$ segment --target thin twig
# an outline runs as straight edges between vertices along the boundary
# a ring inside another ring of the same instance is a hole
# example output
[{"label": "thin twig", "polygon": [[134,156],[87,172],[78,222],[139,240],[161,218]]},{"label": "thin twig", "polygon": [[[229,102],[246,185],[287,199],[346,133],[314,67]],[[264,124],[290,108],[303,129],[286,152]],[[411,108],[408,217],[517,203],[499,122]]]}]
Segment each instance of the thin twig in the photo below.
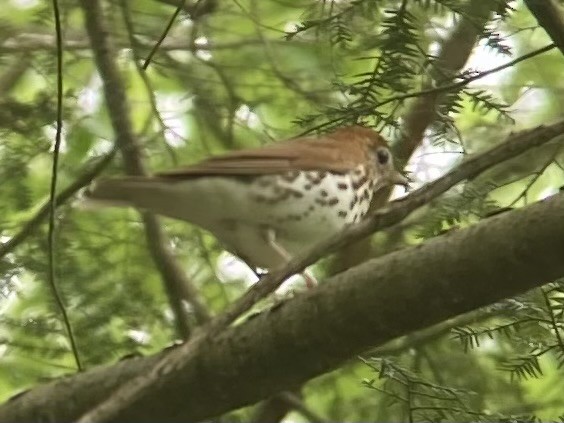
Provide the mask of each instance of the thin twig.
[{"label": "thin twig", "polygon": [[235,3],[249,19],[255,23],[255,32],[262,43],[264,56],[270,64],[270,66],[275,77],[279,79],[285,87],[296,93],[308,101],[314,104],[318,104],[322,102],[322,99],[317,95],[315,91],[307,90],[301,87],[299,83],[295,80],[296,76],[288,76],[282,71],[281,71],[276,59],[276,55],[272,53],[270,40],[264,35],[262,27],[257,16],[258,2],[256,1],[251,2],[250,11],[247,11],[239,2],[235,1]]},{"label": "thin twig", "polygon": [[[6,242],[0,245],[0,259],[12,251],[24,241],[28,236],[32,235],[37,228],[50,216],[51,205],[52,201],[46,201],[39,209],[22,227],[21,229]],[[98,161],[91,169],[87,170],[71,184],[66,188],[58,193],[55,200],[55,206],[59,207],[75,195],[81,189],[87,185],[103,171],[113,158],[116,151],[113,150]]]},{"label": "thin twig", "polygon": [[142,69],[145,70],[147,69],[153,57],[156,53],[162,43],[167,36],[173,24],[180,13],[184,8],[186,0],[182,0],[173,14],[170,19],[163,33],[159,39],[153,47],[148,56],[142,65]]},{"label": "thin twig", "polygon": [[[392,102],[434,94],[439,94],[459,89],[464,87],[470,83],[513,66],[518,63],[549,51],[557,47],[553,43],[523,55],[506,63],[501,65],[465,78],[462,78],[457,82],[432,88],[415,91],[390,97],[378,103],[374,104],[369,107],[356,110],[358,114],[368,114],[379,108]],[[311,128],[299,135],[302,136],[310,133],[330,126],[338,122],[340,119],[332,119]]]},{"label": "thin twig", "polygon": [[52,0],[53,8],[57,46],[57,112],[55,141],[53,153],[52,173],[50,191],[50,208],[48,238],[48,279],[50,287],[62,317],[70,343],[76,366],[79,371],[83,370],[76,342],[66,308],[65,307],[62,296],[58,288],[55,273],[55,237],[56,223],[55,219],[56,209],[56,196],[57,172],[60,147],[62,139],[62,129],[63,123],[62,119],[63,107],[63,45],[61,24],[58,0]]},{"label": "thin twig", "polygon": [[542,288],[540,288],[542,294],[547,308],[547,311],[550,317],[550,323],[555,333],[559,348],[561,353],[564,354],[564,341],[561,334],[550,301],[550,299],[546,291]]},{"label": "thin twig", "polygon": [[387,356],[396,356],[406,352],[410,349],[428,344],[449,332],[454,328],[471,324],[486,320],[490,318],[501,314],[499,310],[492,307],[464,314],[445,321],[424,330],[418,331],[400,338],[395,339],[385,344],[370,350],[365,355],[380,357]]},{"label": "thin twig", "polygon": [[544,173],[547,169],[555,160],[558,154],[562,147],[561,145],[558,145],[554,152],[544,164],[533,174],[531,179],[526,185],[521,192],[507,207],[512,207],[516,205],[523,198],[526,205],[527,201],[528,192]]},{"label": "thin twig", "polygon": [[431,94],[438,94],[459,89],[464,87],[470,83],[513,66],[518,63],[549,51],[557,46],[553,43],[523,55],[517,58],[498,66],[469,77],[463,78],[457,82],[441,86],[390,97],[383,101],[371,106],[365,111],[374,110],[392,102],[405,100],[410,98],[419,97]]},{"label": "thin twig", "polygon": [[[156,97],[147,73],[141,65],[141,59],[137,51],[137,42],[135,38],[134,26],[130,15],[129,0],[121,0],[120,4],[127,33],[131,46],[134,64],[139,75],[145,87],[154,117],[157,119],[160,127],[160,134],[165,148],[169,154],[173,165],[177,167],[178,163],[177,158],[174,150],[166,140],[166,132],[171,130],[166,124],[163,119],[158,108]],[[182,137],[178,134],[174,133],[175,136]]]},{"label": "thin twig", "polygon": [[[203,16],[210,13],[214,11],[216,4],[214,0],[210,0],[206,1],[197,1],[194,3],[189,3],[183,2],[183,10],[193,18]],[[161,3],[166,4],[173,6],[178,6],[179,0],[155,0]]]}]

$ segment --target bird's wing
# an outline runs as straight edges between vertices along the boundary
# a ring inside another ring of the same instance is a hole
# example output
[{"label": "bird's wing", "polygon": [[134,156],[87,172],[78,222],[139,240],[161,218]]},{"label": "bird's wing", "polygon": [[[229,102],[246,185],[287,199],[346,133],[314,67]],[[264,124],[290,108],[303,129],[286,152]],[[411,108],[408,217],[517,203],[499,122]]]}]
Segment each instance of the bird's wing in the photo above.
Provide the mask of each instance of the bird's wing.
[{"label": "bird's wing", "polygon": [[157,177],[180,179],[202,176],[231,175],[254,175],[278,173],[296,170],[323,170],[337,172],[344,172],[356,166],[359,162],[359,154],[365,154],[364,144],[358,141],[353,134],[336,131],[321,138],[313,137],[296,138],[272,144],[258,148],[241,150],[210,158],[196,164],[175,170],[158,173]]}]

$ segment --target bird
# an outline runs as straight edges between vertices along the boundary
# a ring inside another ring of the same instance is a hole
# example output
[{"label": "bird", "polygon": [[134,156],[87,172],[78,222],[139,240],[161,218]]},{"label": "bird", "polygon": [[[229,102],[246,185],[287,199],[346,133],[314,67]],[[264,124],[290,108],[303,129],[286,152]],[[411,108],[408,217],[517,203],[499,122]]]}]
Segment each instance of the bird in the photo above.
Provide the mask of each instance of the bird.
[{"label": "bird", "polygon": [[[96,180],[85,190],[84,197],[88,203],[103,206],[132,207],[194,224],[212,233],[227,250],[240,258],[253,269],[275,270],[287,263],[291,258],[301,254],[316,243],[366,218],[374,193],[383,188],[399,184],[407,187],[408,179],[395,168],[388,143],[376,130],[360,125],[352,125],[338,128],[325,134],[297,137],[255,148],[245,149],[211,157],[183,168],[160,172],[152,176],[125,176]],[[314,278],[306,276],[306,286],[311,287],[316,284]]]}]

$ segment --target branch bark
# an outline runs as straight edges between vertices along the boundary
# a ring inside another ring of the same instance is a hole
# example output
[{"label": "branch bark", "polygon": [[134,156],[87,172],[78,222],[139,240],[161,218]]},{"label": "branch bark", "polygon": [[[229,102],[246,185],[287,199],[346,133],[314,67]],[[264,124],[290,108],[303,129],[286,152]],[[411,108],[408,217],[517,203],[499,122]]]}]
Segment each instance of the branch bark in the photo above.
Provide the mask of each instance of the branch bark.
[{"label": "branch bark", "polygon": [[558,47],[564,56],[564,14],[562,10],[553,0],[525,0],[525,4],[530,11],[535,17],[542,28],[546,31],[548,35]]},{"label": "branch bark", "polygon": [[[203,342],[192,360],[180,371],[173,372],[164,385],[156,384],[141,398],[110,421],[199,421],[254,402],[262,398],[293,387],[338,366],[345,360],[371,346],[378,345],[397,337],[546,283],[564,275],[564,263],[560,254],[564,249],[564,192],[525,208],[491,217],[468,229],[457,231],[365,263],[328,280],[314,291],[306,293]],[[0,421],[71,421],[133,376],[145,374],[159,360],[157,356],[129,360],[56,381],[28,392],[0,407]]]}]

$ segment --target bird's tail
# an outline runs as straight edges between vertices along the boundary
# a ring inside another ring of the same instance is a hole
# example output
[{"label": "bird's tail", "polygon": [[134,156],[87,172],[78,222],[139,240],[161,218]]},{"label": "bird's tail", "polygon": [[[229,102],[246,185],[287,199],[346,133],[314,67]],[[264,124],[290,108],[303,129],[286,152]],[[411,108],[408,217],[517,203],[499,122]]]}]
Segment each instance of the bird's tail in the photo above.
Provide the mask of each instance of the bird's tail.
[{"label": "bird's tail", "polygon": [[93,209],[103,207],[138,207],[143,205],[139,204],[139,200],[151,195],[151,192],[157,189],[160,185],[158,181],[154,179],[140,176],[138,177],[133,176],[98,180],[92,183],[80,193],[77,207],[84,209]]}]

